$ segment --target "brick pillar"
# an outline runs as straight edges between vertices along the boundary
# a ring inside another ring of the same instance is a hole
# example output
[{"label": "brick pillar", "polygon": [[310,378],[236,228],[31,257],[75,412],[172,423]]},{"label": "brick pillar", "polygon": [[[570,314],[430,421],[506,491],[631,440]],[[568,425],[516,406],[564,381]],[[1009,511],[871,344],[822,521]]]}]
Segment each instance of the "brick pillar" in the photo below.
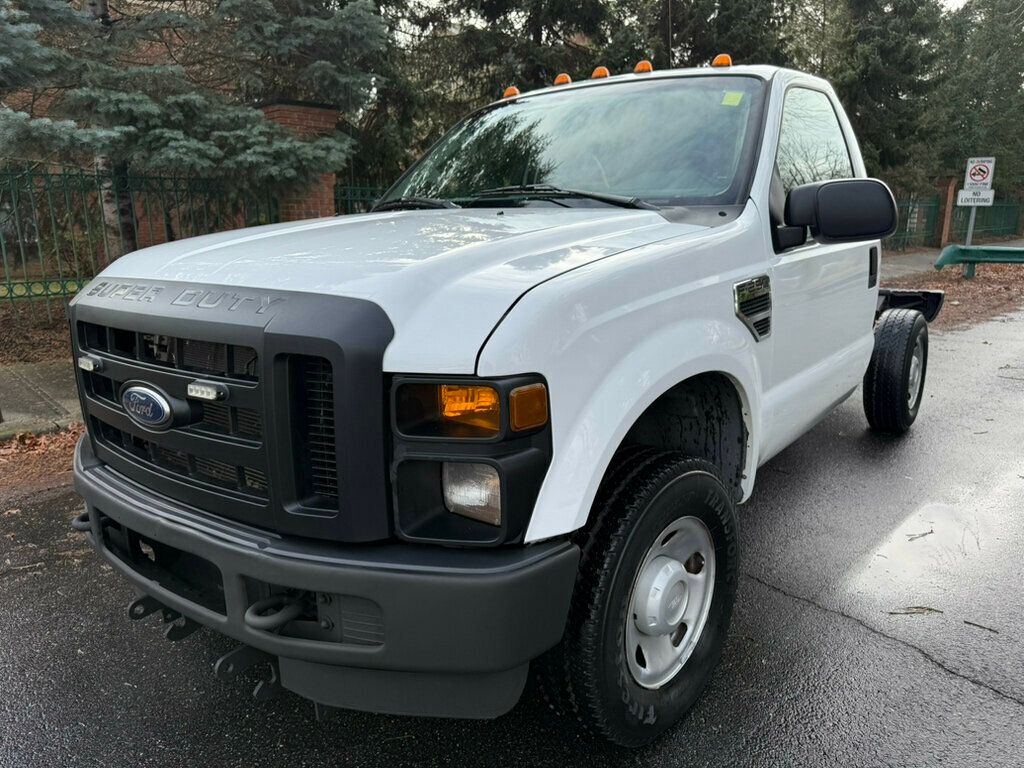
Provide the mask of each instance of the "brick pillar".
[{"label": "brick pillar", "polygon": [[[306,185],[294,188],[280,198],[280,221],[291,221],[335,215],[334,191],[336,178],[333,172],[320,176]],[[272,103],[262,108],[266,118],[303,137],[329,134],[335,130],[339,115],[338,110],[328,107],[297,103]]]},{"label": "brick pillar", "polygon": [[950,178],[937,184],[936,188],[939,195],[939,207],[937,227],[938,233],[938,247],[943,247],[951,241],[951,234],[952,218],[956,202],[957,178]]}]

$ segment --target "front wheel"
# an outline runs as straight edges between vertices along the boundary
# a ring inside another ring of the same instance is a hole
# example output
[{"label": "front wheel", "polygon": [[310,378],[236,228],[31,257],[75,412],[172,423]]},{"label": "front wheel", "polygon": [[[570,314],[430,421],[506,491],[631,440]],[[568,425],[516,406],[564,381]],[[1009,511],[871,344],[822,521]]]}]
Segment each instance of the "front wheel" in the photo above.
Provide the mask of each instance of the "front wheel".
[{"label": "front wheel", "polygon": [[582,560],[563,643],[540,661],[542,686],[554,706],[575,715],[588,730],[622,746],[638,746],[651,741],[685,715],[703,690],[720,656],[732,612],[738,573],[738,550],[734,504],[716,469],[710,462],[673,453],[648,450],[620,456],[610,469],[593,508],[591,525],[581,538]]},{"label": "front wheel", "polygon": [[928,326],[921,311],[907,309],[894,309],[883,312],[877,323],[874,349],[863,383],[863,397],[865,414],[872,429],[878,432],[898,435],[907,432],[917,418],[923,395],[928,357]]}]

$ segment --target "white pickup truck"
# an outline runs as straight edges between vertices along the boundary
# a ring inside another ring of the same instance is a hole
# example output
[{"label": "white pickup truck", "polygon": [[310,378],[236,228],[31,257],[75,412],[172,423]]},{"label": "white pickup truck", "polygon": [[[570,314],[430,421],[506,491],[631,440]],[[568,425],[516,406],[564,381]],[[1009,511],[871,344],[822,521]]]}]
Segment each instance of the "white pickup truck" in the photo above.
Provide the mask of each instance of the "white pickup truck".
[{"label": "white pickup truck", "polygon": [[870,426],[897,435],[909,429],[920,407],[928,352],[927,322],[940,310],[942,294],[878,290],[879,241],[896,227],[896,207],[887,186],[867,176],[854,134],[829,83],[793,70],[726,65],[598,78],[509,96],[464,118],[394,185],[370,213],[215,234],[138,251],[116,261],[82,291],[69,311],[87,432],[75,455],[75,480],[86,509],[72,524],[139,590],[129,616],[161,615],[171,641],[208,626],[241,643],[215,665],[220,678],[261,667],[258,699],[285,687],[324,706],[421,715],[496,717],[516,705],[532,665],[551,706],[619,745],[645,744],[678,720],[701,693],[723,648],[739,576],[735,507],[750,497],[758,469],[863,384]]}]

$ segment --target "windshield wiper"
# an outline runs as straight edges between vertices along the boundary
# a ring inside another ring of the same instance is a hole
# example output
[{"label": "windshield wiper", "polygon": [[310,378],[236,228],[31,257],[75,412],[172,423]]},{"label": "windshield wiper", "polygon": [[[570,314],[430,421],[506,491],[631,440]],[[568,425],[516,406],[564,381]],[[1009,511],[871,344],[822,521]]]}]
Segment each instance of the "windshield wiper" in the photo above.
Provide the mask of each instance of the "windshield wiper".
[{"label": "windshield wiper", "polygon": [[499,187],[477,191],[472,196],[472,202],[490,197],[517,197],[554,200],[569,198],[589,199],[624,208],[652,210],[658,210],[657,207],[637,197],[629,197],[612,194],[571,189],[560,188],[549,184],[525,184]]},{"label": "windshield wiper", "polygon": [[371,212],[375,212],[391,210],[439,209],[450,209],[462,207],[452,201],[445,199],[425,197],[404,197],[381,202],[371,208]]}]

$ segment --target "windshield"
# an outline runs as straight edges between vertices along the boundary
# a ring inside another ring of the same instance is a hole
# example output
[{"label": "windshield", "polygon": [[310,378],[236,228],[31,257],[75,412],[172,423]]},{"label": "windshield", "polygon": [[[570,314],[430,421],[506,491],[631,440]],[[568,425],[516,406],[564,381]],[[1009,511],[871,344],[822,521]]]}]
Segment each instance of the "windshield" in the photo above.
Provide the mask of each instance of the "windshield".
[{"label": "windshield", "polygon": [[503,103],[470,116],[439,141],[387,194],[382,202],[408,198],[431,198],[464,204],[484,190],[542,184],[560,188],[636,198],[658,205],[728,205],[740,202],[752,160],[765,86],[759,78],[739,76],[693,76],[618,83],[540,95]]}]

